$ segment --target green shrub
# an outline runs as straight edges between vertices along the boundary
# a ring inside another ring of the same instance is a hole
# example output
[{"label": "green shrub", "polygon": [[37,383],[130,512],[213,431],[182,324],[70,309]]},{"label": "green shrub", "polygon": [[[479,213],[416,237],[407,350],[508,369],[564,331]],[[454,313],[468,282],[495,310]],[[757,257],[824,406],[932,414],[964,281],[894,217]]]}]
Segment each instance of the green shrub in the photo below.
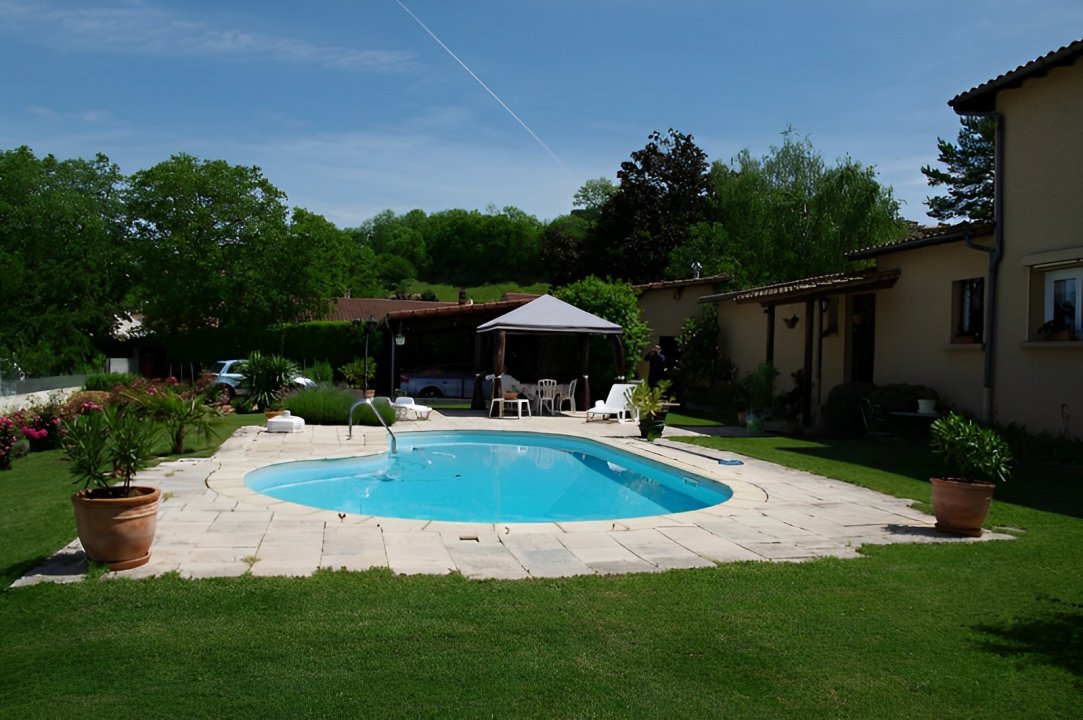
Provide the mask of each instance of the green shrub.
[{"label": "green shrub", "polygon": [[253,351],[240,369],[244,376],[241,387],[248,390],[248,401],[251,405],[260,409],[267,409],[277,402],[283,392],[292,386],[294,378],[300,374],[297,365],[290,360],[276,355],[264,355],[257,351]]},{"label": "green shrub", "polygon": [[1008,445],[996,431],[956,413],[952,413],[934,421],[930,427],[933,451],[942,456],[950,470],[958,473],[957,478],[967,482],[1005,482],[1010,475],[1009,464],[1012,458]]},{"label": "green shrub", "polygon": [[112,391],[118,386],[130,386],[141,380],[141,376],[131,373],[117,373],[97,373],[88,375],[83,388],[88,391]]},{"label": "green shrub", "polygon": [[324,360],[320,360],[311,365],[306,365],[302,367],[303,374],[318,383],[323,384],[331,384],[333,381],[333,368],[330,362]]},{"label": "green shrub", "polygon": [[[301,391],[288,396],[282,404],[283,410],[289,410],[292,414],[303,418],[308,425],[348,425],[350,407],[359,399],[353,393],[332,388],[321,387]],[[380,425],[369,405],[363,405],[354,410],[354,424]],[[390,425],[395,422],[395,410],[384,403],[378,403],[377,407],[386,424]]]},{"label": "green shrub", "polygon": [[376,362],[374,357],[368,357],[367,362],[363,359],[355,359],[351,362],[338,368],[339,372],[344,375],[348,384],[352,387],[358,388],[363,387],[368,388],[368,386],[375,376],[376,368]]}]

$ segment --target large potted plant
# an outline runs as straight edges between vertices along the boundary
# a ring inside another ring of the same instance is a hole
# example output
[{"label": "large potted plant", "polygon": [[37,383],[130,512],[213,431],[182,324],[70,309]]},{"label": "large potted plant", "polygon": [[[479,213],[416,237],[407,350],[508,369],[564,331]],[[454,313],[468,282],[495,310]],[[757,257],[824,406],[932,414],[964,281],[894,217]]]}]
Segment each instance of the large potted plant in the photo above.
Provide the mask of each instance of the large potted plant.
[{"label": "large potted plant", "polygon": [[953,413],[934,421],[930,427],[933,451],[940,455],[954,476],[931,478],[933,507],[937,529],[948,533],[973,537],[980,537],[997,482],[1005,482],[1010,475],[1011,450],[996,431],[958,414]]},{"label": "large potted plant", "polygon": [[135,405],[113,405],[77,416],[66,423],[62,444],[71,464],[71,472],[85,487],[71,496],[79,539],[89,559],[108,564],[111,570],[125,570],[145,564],[150,559],[150,549],[155,533],[160,492],[158,488],[131,485],[132,476],[149,463],[158,434],[158,426],[139,414]]},{"label": "large potted plant", "polygon": [[662,435],[665,425],[665,420],[669,407],[673,404],[671,399],[667,394],[671,384],[669,380],[662,380],[653,386],[646,382],[638,383],[628,395],[630,405],[636,410],[639,417],[639,426],[641,437],[649,440]]}]

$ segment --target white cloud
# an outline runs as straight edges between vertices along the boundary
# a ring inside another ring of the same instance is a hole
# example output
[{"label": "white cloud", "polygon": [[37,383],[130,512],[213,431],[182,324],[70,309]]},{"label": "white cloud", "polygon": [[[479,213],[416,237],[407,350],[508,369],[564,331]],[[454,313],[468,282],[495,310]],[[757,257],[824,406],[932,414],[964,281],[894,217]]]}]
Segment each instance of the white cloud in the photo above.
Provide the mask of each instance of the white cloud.
[{"label": "white cloud", "polygon": [[282,62],[310,64],[350,71],[396,70],[411,66],[413,54],[405,51],[360,49],[328,45],[315,45],[293,38],[279,37],[232,28],[215,28],[204,22],[190,20],[171,11],[140,4],[129,4],[93,7],[63,7],[51,2],[21,2],[17,0],[0,0],[0,33],[14,35],[62,50],[105,50],[137,55],[173,56],[204,55],[267,58]]}]

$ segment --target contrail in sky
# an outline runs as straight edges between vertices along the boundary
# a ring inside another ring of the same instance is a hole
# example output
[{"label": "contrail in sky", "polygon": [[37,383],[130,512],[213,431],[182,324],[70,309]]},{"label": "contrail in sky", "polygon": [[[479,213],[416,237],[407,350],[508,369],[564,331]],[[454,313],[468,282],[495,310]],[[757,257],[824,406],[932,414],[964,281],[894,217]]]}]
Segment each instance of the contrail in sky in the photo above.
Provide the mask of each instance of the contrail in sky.
[{"label": "contrail in sky", "polygon": [[436,42],[498,102],[546,151],[560,166],[564,171],[570,173],[568,169],[547,144],[502,100],[446,45],[409,9],[400,0],[396,0],[402,9],[413,18],[422,29]]}]

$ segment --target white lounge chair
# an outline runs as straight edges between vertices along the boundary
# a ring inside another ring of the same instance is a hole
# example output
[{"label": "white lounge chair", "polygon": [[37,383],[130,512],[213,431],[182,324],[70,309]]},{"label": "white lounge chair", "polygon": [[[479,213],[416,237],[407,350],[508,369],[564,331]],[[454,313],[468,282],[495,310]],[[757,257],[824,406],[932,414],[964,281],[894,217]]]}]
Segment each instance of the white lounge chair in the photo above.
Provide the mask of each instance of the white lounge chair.
[{"label": "white lounge chair", "polygon": [[415,403],[414,399],[410,397],[397,397],[393,403],[396,414],[396,419],[401,420],[427,420],[433,408]]},{"label": "white lounge chair", "polygon": [[620,383],[612,386],[605,401],[597,401],[595,406],[586,411],[586,420],[590,421],[594,417],[606,418],[613,415],[620,422],[634,421],[636,413],[629,403],[629,395],[634,387],[634,384]]}]

